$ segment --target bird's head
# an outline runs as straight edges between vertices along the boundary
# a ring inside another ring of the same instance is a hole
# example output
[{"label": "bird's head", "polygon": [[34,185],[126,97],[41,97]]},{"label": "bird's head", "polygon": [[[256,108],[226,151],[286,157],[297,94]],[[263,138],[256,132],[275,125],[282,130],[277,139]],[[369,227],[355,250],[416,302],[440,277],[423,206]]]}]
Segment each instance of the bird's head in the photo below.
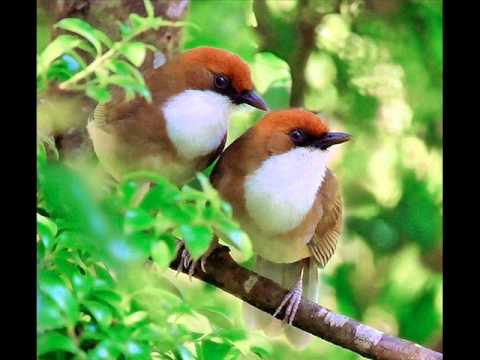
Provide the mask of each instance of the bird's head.
[{"label": "bird's head", "polygon": [[300,109],[291,109],[287,110],[275,111],[264,116],[256,126],[254,132],[257,144],[270,156],[283,154],[295,149],[304,149],[308,151],[325,152],[333,145],[342,143],[350,140],[351,136],[347,133],[330,131],[326,123],[319,117],[313,113]]},{"label": "bird's head", "polygon": [[241,104],[245,103],[262,110],[268,110],[266,103],[255,91],[249,66],[238,56],[225,50],[213,48],[204,47],[192,49],[181,55],[181,61],[190,68],[191,73],[188,80],[191,88],[196,89],[213,91],[228,97],[233,104]]}]

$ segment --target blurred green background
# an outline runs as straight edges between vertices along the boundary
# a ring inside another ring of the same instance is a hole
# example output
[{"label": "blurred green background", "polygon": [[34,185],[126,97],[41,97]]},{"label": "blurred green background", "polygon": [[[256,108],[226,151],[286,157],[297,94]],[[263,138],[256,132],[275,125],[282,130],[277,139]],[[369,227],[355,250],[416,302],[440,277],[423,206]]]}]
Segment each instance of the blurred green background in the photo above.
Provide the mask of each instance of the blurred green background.
[{"label": "blurred green background", "polygon": [[[250,64],[256,86],[273,110],[299,105],[317,113],[327,121],[332,129],[351,133],[354,140],[336,150],[330,165],[340,181],[345,203],[345,228],[336,252],[321,274],[320,304],[394,336],[399,336],[440,351],[442,347],[442,91],[443,53],[442,0],[348,0],[192,0],[180,44],[183,49],[201,46],[221,47],[235,52]],[[179,359],[222,359],[231,347],[221,347],[230,342],[247,354],[243,358],[254,358],[252,351],[260,357],[271,359],[360,359],[358,355],[319,339],[301,353],[291,349],[282,338],[271,339],[258,332],[245,331],[241,315],[242,301],[213,287],[182,275],[176,277],[168,270],[164,280],[156,279],[151,293],[131,305],[134,294],[121,290],[87,255],[99,249],[83,250],[85,245],[57,230],[66,226],[39,199],[42,214],[56,221],[54,236],[68,248],[80,248],[79,255],[66,249],[97,280],[106,280],[122,300],[121,305],[107,299],[112,308],[87,306],[82,312],[90,313],[104,329],[110,343],[117,335],[111,318],[122,319],[127,327],[138,321],[129,318],[140,313],[159,326],[155,335],[158,358]],[[118,219],[108,223],[108,218],[82,195],[76,177],[70,180],[61,173],[45,173],[51,183],[39,192],[54,193],[70,186],[71,193],[79,199],[78,212],[88,214],[91,240],[110,237],[118,240],[117,235],[108,233]],[[233,114],[228,141],[232,141],[258,120],[262,113],[245,107]],[[67,276],[69,265],[61,259],[53,265],[47,255],[38,265]],[[45,46],[49,26],[39,21],[39,48]],[[154,281],[139,269],[133,272],[134,282],[141,284]],[[207,332],[223,342],[204,341],[199,349],[193,344]],[[39,319],[50,325],[36,331],[62,330],[63,323],[51,325],[53,318]],[[51,242],[50,235],[40,227],[42,241]],[[74,294],[86,293],[81,285],[79,291],[72,280]],[[111,309],[126,309],[121,317]],[[88,324],[92,319],[81,315],[80,320]],[[72,327],[65,333],[75,339]],[[50,309],[46,302],[38,308]],[[176,348],[171,358],[166,352]],[[243,265],[252,266],[252,258]],[[51,358],[64,358],[51,353]],[[76,109],[67,109],[73,115]]]},{"label": "blurred green background", "polygon": [[[336,253],[322,272],[321,304],[393,335],[402,337],[442,351],[442,78],[443,64],[442,1],[430,0],[351,1],[338,4],[334,1],[258,0],[254,7],[253,1],[193,0],[187,20],[199,26],[186,28],[183,44],[184,49],[207,45],[229,49],[243,57],[252,66],[255,84],[273,110],[291,106],[292,68],[288,63],[294,61],[303,34],[297,30],[301,22],[314,22],[314,39],[305,68],[304,100],[293,104],[317,112],[327,120],[333,129],[349,131],[354,139],[345,146],[338,148],[330,166],[337,173],[343,190],[346,213],[345,229]],[[356,359],[361,357],[318,339],[306,350],[300,353],[289,348],[282,339],[268,339],[260,332],[250,336],[270,348],[274,359],[290,359],[294,357],[305,359]],[[241,321],[241,302],[233,297],[199,284],[196,291],[190,290],[192,299],[223,307],[240,325]],[[233,115],[229,142],[258,120],[259,113],[246,111]],[[262,21],[267,32],[258,31]]]}]

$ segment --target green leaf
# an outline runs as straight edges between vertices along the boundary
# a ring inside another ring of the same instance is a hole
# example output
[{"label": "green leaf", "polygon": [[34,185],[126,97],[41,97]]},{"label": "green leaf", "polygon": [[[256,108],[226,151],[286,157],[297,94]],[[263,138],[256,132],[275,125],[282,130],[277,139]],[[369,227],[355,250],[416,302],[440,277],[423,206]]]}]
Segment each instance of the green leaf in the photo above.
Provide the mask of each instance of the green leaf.
[{"label": "green leaf", "polygon": [[179,288],[171,281],[166,277],[164,276],[157,276],[155,280],[155,286],[163,291],[167,292],[174,295],[180,299],[180,300],[184,300],[184,297]]},{"label": "green leaf", "polygon": [[49,271],[42,271],[39,275],[39,280],[40,290],[46,294],[57,303],[59,307],[65,315],[70,324],[75,324],[79,316],[79,309],[78,304],[71,292],[66,286],[64,282],[55,274]]},{"label": "green leaf", "polygon": [[123,55],[133,64],[138,67],[142,65],[146,55],[146,48],[144,43],[138,42],[127,42],[121,46],[118,50]]},{"label": "green leaf", "polygon": [[60,245],[66,248],[87,250],[89,246],[89,244],[84,241],[79,233],[71,231],[62,231],[59,235],[57,240]]},{"label": "green leaf", "polygon": [[142,96],[148,101],[151,101],[151,93],[143,82],[136,79],[130,76],[118,75],[111,75],[108,79],[109,83],[119,86],[127,90],[133,91],[138,93]]},{"label": "green leaf", "polygon": [[187,248],[193,258],[197,259],[207,251],[211,242],[213,238],[213,234],[212,230],[208,227],[204,225],[182,225],[179,229],[183,240],[185,241]]},{"label": "green leaf", "polygon": [[124,23],[119,23],[119,30],[122,37],[124,39],[128,37],[133,34],[133,30],[132,29],[128,24]]},{"label": "green leaf", "polygon": [[60,35],[48,45],[46,49],[43,51],[38,60],[39,62],[38,66],[39,66],[38,72],[43,73],[47,71],[50,64],[56,59],[62,55],[78,46],[83,41],[76,36],[68,35]]},{"label": "green leaf", "polygon": [[146,28],[149,26],[149,19],[141,17],[137,14],[133,13],[129,15],[129,20],[133,30],[138,32],[143,30],[141,29]]},{"label": "green leaf", "polygon": [[76,33],[80,35],[86,39],[93,45],[96,50],[97,54],[101,54],[101,43],[97,38],[98,30],[94,29],[90,24],[80,19],[76,18],[66,18],[59,21],[56,25],[56,27],[62,28],[62,29]]},{"label": "green leaf", "polygon": [[219,214],[218,215],[218,211],[211,206],[207,206],[203,209],[202,214],[202,216],[205,221],[208,222],[215,222],[216,218]]},{"label": "green leaf", "polygon": [[144,4],[147,16],[147,17],[151,18],[155,17],[154,10],[153,6],[150,0],[144,0]]},{"label": "green leaf", "polygon": [[183,345],[179,345],[174,351],[175,357],[175,359],[184,360],[195,360],[195,357],[189,349]]},{"label": "green leaf", "polygon": [[[54,233],[56,233],[56,229],[49,227],[43,223],[38,223],[37,226],[37,231],[40,238],[46,250],[48,250],[52,248],[55,243]],[[38,218],[38,213],[37,215],[37,220]]]},{"label": "green leaf", "polygon": [[267,359],[271,358],[272,355],[271,352],[270,352],[264,348],[257,346],[252,346],[250,349],[251,353],[252,352],[262,359]]},{"label": "green leaf", "polygon": [[208,198],[205,193],[196,189],[194,189],[187,185],[186,185],[182,187],[180,195],[180,199],[183,201],[206,201],[209,199]]},{"label": "green leaf", "polygon": [[129,231],[138,231],[147,229],[151,227],[154,223],[154,219],[148,212],[141,208],[132,209],[128,210],[125,214],[124,223],[125,228]]},{"label": "green leaf", "polygon": [[60,307],[56,304],[54,300],[45,294],[40,291],[37,295],[37,329],[40,331],[50,330],[52,329],[64,327],[67,323],[67,319],[62,314]]},{"label": "green leaf", "polygon": [[122,182],[119,188],[120,194],[124,203],[124,205],[128,206],[132,205],[132,202],[141,186],[141,184],[137,181],[131,180],[126,181]]},{"label": "green leaf", "polygon": [[99,341],[105,338],[105,335],[101,328],[98,325],[94,323],[89,323],[85,325],[84,330],[81,336],[81,340],[83,341],[88,340],[92,340]]},{"label": "green leaf", "polygon": [[37,240],[37,253],[36,255],[37,259],[37,263],[40,263],[45,256],[45,247],[42,242],[38,242]]},{"label": "green leaf", "polygon": [[58,229],[57,225],[49,218],[46,217],[38,213],[37,214],[37,223],[40,223],[44,225],[50,232],[51,236],[56,236]]},{"label": "green leaf", "polygon": [[133,78],[137,80],[141,83],[144,84],[144,80],[142,75],[140,71],[135,67],[126,61],[119,59],[113,59],[108,63],[107,68],[109,69],[113,72],[119,75],[121,75]]},{"label": "green leaf", "polygon": [[82,40],[80,44],[78,45],[78,49],[80,49],[84,51],[90,55],[94,58],[97,56],[96,49],[92,47],[88,41]]},{"label": "green leaf", "polygon": [[169,208],[174,206],[179,190],[174,186],[168,182],[164,179],[159,179],[156,184],[146,195],[142,201],[140,206],[146,210],[160,209]]},{"label": "green leaf", "polygon": [[155,235],[152,231],[144,232],[136,232],[131,235],[129,239],[133,250],[138,253],[145,257],[149,256],[151,252],[152,247],[157,239]]},{"label": "green leaf", "polygon": [[246,261],[249,258],[253,255],[253,248],[250,240],[247,234],[240,229],[232,222],[224,219],[220,219],[215,225],[218,226],[218,230],[226,237],[222,237],[227,244],[231,245],[242,253],[242,254]]},{"label": "green leaf", "polygon": [[159,331],[159,328],[151,323],[146,323],[148,324],[143,324],[138,326],[133,332],[131,337],[137,340],[150,342],[151,341],[157,341],[161,336],[161,331]]},{"label": "green leaf", "polygon": [[198,173],[197,176],[196,176],[201,185],[201,187],[206,196],[212,200],[217,199],[219,199],[217,191],[216,191],[210,183],[210,182],[207,176],[206,176],[202,173]]},{"label": "green leaf", "polygon": [[43,164],[45,163],[47,159],[46,144],[48,140],[49,139],[43,139],[43,138],[38,142],[37,151],[37,162]]},{"label": "green leaf", "polygon": [[203,359],[214,360],[221,360],[225,359],[225,358],[232,348],[232,345],[228,343],[220,343],[209,340],[203,340],[201,349],[203,354]]},{"label": "green leaf", "polygon": [[122,300],[122,296],[120,294],[113,290],[98,290],[100,291],[95,291],[92,293],[92,297],[97,300],[105,303],[109,305],[113,308],[119,308],[121,304]]},{"label": "green leaf", "polygon": [[93,278],[89,276],[83,275],[77,272],[77,273],[73,275],[71,279],[72,285],[77,295],[80,299],[86,298],[89,294],[93,287],[94,282]]},{"label": "green leaf", "polygon": [[[62,253],[57,252],[54,257],[53,261],[56,267],[56,270],[62,278],[68,280],[66,281],[71,282],[71,280],[74,275],[74,274],[78,274],[78,272],[77,268],[74,263],[72,263],[67,257],[57,256]],[[64,249],[61,250],[64,251]]]},{"label": "green leaf", "polygon": [[69,63],[65,60],[63,55],[63,57],[54,61],[49,68],[47,72],[47,79],[53,81],[65,81],[71,78],[76,71],[71,70]]},{"label": "green leaf", "polygon": [[195,309],[195,311],[201,314],[207,318],[212,324],[219,328],[224,329],[229,329],[234,327],[233,323],[229,317],[215,308],[211,307],[200,307]]},{"label": "green leaf", "polygon": [[162,214],[165,218],[174,223],[178,225],[191,223],[197,220],[201,220],[200,219],[201,212],[200,214],[201,209],[192,204],[187,204],[177,203],[170,206],[161,208]]},{"label": "green leaf", "polygon": [[137,311],[127,316],[123,319],[123,323],[127,326],[129,326],[129,327],[138,323],[148,318],[148,313],[145,311]]},{"label": "green leaf", "polygon": [[104,360],[117,359],[122,349],[121,345],[109,339],[105,339],[98,344],[95,348],[88,353],[88,360]]},{"label": "green leaf", "polygon": [[89,300],[84,302],[83,304],[91,315],[93,316],[100,326],[105,328],[109,326],[113,319],[112,312],[109,306],[103,304],[98,302]]},{"label": "green leaf", "polygon": [[74,354],[78,352],[78,348],[72,339],[68,337],[57,332],[52,331],[39,336],[37,339],[37,356],[41,356],[47,353],[52,352],[68,352]]},{"label": "green leaf", "polygon": [[231,328],[229,329],[220,329],[215,331],[214,335],[215,335],[222,338],[232,342],[236,342],[247,339],[248,336],[246,331],[244,329],[238,328]]},{"label": "green leaf", "polygon": [[103,267],[99,265],[96,265],[95,267],[95,271],[99,279],[103,280],[109,287],[113,287],[115,282],[111,274],[108,270]]},{"label": "green leaf", "polygon": [[89,83],[86,88],[86,93],[87,95],[95,100],[100,103],[105,103],[111,100],[111,94],[109,90],[105,87],[94,83]]},{"label": "green leaf", "polygon": [[168,244],[163,241],[159,241],[154,244],[151,253],[151,255],[156,264],[161,268],[164,269],[168,268],[169,264],[174,260],[176,253],[172,252]]},{"label": "green leaf", "polygon": [[111,48],[113,45],[113,43],[111,39],[103,32],[97,29],[93,29],[96,37],[98,39],[108,48]]},{"label": "green leaf", "polygon": [[120,344],[122,344],[122,345],[128,341],[132,336],[132,332],[134,331],[135,327],[128,327],[120,323],[116,323],[108,329],[108,334],[110,339],[114,340]]},{"label": "green leaf", "polygon": [[144,359],[146,360],[151,359],[150,354],[150,350],[148,346],[137,341],[133,341],[131,340],[126,343],[125,348],[125,355],[126,355],[128,359]]}]

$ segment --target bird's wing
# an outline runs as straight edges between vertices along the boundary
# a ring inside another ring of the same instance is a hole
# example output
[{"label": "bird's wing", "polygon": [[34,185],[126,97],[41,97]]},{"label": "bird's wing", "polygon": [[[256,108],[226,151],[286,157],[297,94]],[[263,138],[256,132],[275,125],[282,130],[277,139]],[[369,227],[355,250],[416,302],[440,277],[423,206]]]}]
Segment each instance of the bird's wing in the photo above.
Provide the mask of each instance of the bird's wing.
[{"label": "bird's wing", "polygon": [[316,227],[314,235],[309,243],[307,244],[313,257],[317,263],[319,267],[323,268],[327,263],[335,251],[338,239],[340,235],[342,226],[342,222],[343,204],[337,180],[331,171],[327,169],[326,175],[317,197],[317,202],[322,209],[322,215]]},{"label": "bird's wing", "polygon": [[164,103],[170,95],[177,93],[184,87],[184,79],[180,78],[176,81],[172,81],[172,76],[169,71],[172,65],[163,67],[155,70],[151,69],[142,73],[144,77],[146,85],[150,89],[152,96],[152,102],[148,102],[143,98],[137,95],[134,99],[127,101],[123,90],[114,86],[112,90],[112,97],[106,104],[98,104],[90,120],[92,121],[94,126],[99,128],[108,133],[115,133],[115,135],[124,138],[127,142],[131,141],[137,143],[139,139],[149,141],[155,142],[164,138],[165,134],[165,125],[163,113],[161,109]]}]

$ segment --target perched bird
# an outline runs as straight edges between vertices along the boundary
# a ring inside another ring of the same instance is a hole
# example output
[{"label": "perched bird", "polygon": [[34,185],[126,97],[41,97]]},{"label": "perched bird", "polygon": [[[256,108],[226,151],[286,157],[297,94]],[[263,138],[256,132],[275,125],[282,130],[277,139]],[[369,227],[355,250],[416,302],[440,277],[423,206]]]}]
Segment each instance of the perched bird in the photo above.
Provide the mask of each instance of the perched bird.
[{"label": "perched bird", "polygon": [[226,141],[229,113],[235,105],[245,103],[263,110],[267,109],[265,102],[255,92],[249,67],[240,57],[224,50],[212,48],[196,48],[186,52],[157,68],[147,70],[143,75],[152,96],[152,103],[140,98],[127,102],[120,90],[114,93],[111,101],[102,105],[98,105],[87,127],[96,155],[106,171],[119,181],[125,173],[140,170],[154,171],[176,184],[180,185],[192,179],[195,173],[204,169],[216,159],[223,149]]},{"label": "perched bird", "polygon": [[330,131],[326,124],[315,114],[299,109],[270,112],[228,147],[221,156],[211,173],[211,181],[222,197],[232,205],[234,216],[251,238],[254,250],[257,255],[255,269],[259,274],[275,281],[290,290],[273,316],[285,309],[283,321],[290,324],[283,328],[281,321],[245,303],[244,314],[249,327],[263,329],[267,335],[276,335],[284,330],[287,338],[294,346],[301,348],[309,343],[311,335],[291,326],[302,295],[317,303],[319,290],[318,267],[323,268],[334,253],[342,225],[342,201],[339,186],[334,175],[327,167],[327,160],[331,146],[348,141],[350,134]]}]

